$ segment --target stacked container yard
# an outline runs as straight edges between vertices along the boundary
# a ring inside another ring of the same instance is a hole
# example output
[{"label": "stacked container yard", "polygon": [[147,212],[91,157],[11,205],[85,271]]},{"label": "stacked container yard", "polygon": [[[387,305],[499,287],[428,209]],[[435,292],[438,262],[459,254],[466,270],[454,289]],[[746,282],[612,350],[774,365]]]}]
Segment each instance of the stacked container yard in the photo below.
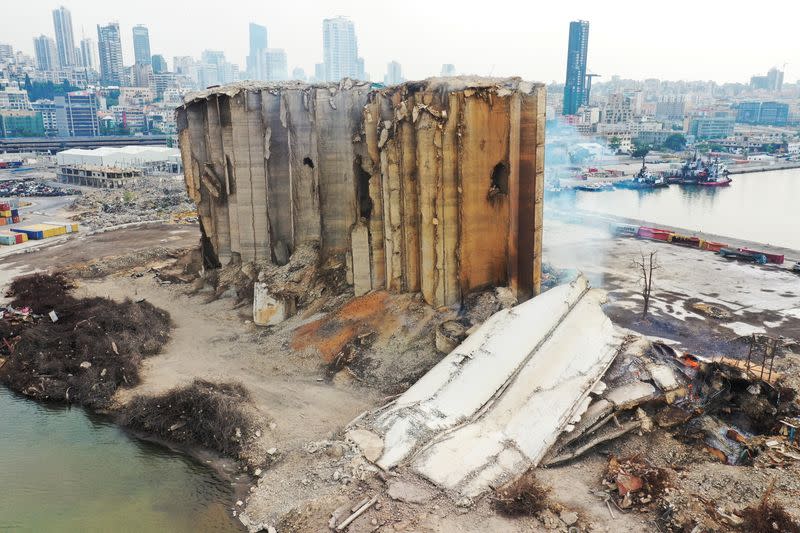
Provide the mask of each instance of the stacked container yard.
[{"label": "stacked container yard", "polygon": [[13,202],[7,201],[0,202],[0,226],[7,225],[20,222],[20,219],[18,207],[18,199]]},{"label": "stacked container yard", "polygon": [[[16,198],[3,198],[0,202],[0,226],[5,226],[20,222],[21,218],[19,214],[19,200]],[[6,230],[0,232],[0,245],[10,245],[19,244],[28,240],[28,235],[16,233]]]},{"label": "stacked container yard", "polygon": [[78,224],[72,223],[67,224],[55,223],[40,223],[14,228],[10,231],[26,234],[29,239],[34,240],[39,240],[64,235],[68,233],[73,233],[78,231]]},{"label": "stacked container yard", "polygon": [[0,231],[0,245],[9,245],[20,244],[29,240],[27,234],[21,233],[16,233],[9,231]]}]

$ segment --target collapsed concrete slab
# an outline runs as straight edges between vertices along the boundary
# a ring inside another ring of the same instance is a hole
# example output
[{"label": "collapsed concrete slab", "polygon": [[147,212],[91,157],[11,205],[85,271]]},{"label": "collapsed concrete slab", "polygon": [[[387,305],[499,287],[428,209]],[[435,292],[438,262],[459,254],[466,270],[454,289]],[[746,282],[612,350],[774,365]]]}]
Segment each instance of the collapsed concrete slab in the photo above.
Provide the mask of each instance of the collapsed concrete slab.
[{"label": "collapsed concrete slab", "polygon": [[295,82],[272,84],[239,83],[192,94],[176,112],[187,190],[197,204],[207,259],[224,265],[233,260],[283,263],[296,247],[312,241],[319,243],[323,260],[336,255],[346,256],[348,275],[357,296],[381,287],[397,292],[421,292],[428,303],[441,306],[460,302],[468,292],[494,285],[508,285],[521,302],[537,293],[540,281],[544,143],[544,87],[516,79],[441,78],[383,88],[345,79],[339,84],[308,85]]},{"label": "collapsed concrete slab", "polygon": [[572,283],[558,287],[513,308],[496,313],[397,400],[359,421],[383,438],[383,453],[376,463],[385,470],[405,464],[421,476],[462,496],[473,497],[518,475],[539,462],[566,427],[577,421],[589,405],[589,396],[623,344],[623,336],[613,326],[600,307],[604,297],[602,291],[590,290],[586,278],[580,277]]}]

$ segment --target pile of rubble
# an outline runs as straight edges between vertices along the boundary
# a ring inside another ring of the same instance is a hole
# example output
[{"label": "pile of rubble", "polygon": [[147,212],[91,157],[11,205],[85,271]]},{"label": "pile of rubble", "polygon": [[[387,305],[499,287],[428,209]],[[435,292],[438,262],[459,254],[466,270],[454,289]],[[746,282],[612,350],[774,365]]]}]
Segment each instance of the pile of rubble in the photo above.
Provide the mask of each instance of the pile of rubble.
[{"label": "pile of rubble", "polygon": [[96,229],[124,224],[160,220],[173,220],[190,223],[197,221],[194,204],[187,195],[184,185],[180,177],[145,177],[133,187],[122,189],[100,189],[87,191],[73,202],[71,209],[76,213],[70,218],[92,229]]},{"label": "pile of rubble", "polygon": [[[800,408],[795,377],[798,361],[785,340],[759,335],[750,338],[746,357],[704,357],[616,330],[598,308],[603,300],[582,279],[557,287],[533,300],[507,309],[493,309],[440,363],[397,399],[354,420],[348,432],[370,462],[394,475],[418,477],[432,483],[459,505],[471,505],[487,492],[500,490],[532,468],[574,463],[592,452],[618,450],[623,436],[670,435],[677,448],[710,465],[797,470],[800,466]],[[694,518],[684,492],[678,489],[679,467],[648,453],[623,454],[611,453],[599,490],[611,516],[633,510],[668,516],[659,523],[670,531],[689,531],[704,522]],[[707,516],[709,522],[722,529],[747,523],[744,505],[733,506]]]}]

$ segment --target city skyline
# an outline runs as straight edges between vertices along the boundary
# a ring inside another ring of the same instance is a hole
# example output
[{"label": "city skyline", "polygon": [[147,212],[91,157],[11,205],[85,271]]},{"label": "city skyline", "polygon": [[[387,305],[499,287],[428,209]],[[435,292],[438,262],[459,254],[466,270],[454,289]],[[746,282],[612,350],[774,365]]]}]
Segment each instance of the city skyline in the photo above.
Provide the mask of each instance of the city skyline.
[{"label": "city skyline", "polygon": [[[192,31],[176,32],[174,21],[184,15],[180,7],[146,0],[135,5],[110,5],[90,0],[76,0],[63,4],[71,14],[76,43],[80,37],[91,36],[96,25],[119,21],[125,66],[134,63],[132,28],[139,23],[149,27],[152,53],[168,57],[190,55],[197,58],[204,49],[223,50],[227,59],[245,69],[249,45],[247,29],[251,21],[268,27],[271,47],[286,50],[290,71],[299,66],[309,73],[323,60],[322,19],[346,14],[355,24],[359,53],[373,79],[381,79],[389,61],[399,61],[408,80],[437,75],[443,63],[454,63],[462,73],[502,76],[513,75],[545,82],[562,82],[565,60],[564,29],[571,20],[583,19],[592,22],[593,32],[590,71],[601,73],[606,80],[615,74],[632,79],[708,80],[746,83],[752,75],[775,66],[785,70],[787,84],[798,79],[797,66],[791,64],[791,17],[770,19],[770,31],[757,29],[757,17],[741,17],[681,1],[661,16],[657,27],[637,22],[632,1],[619,6],[619,17],[586,1],[535,12],[529,7],[531,18],[491,15],[455,20],[445,17],[446,6],[423,4],[428,14],[423,20],[401,13],[400,18],[409,16],[409,26],[394,22],[391,26],[375,24],[363,2],[352,0],[339,3],[334,14],[325,3],[315,2],[298,14],[288,6],[270,6],[269,14],[255,2],[243,1],[236,4],[253,8],[230,10],[223,27],[231,30],[222,32],[217,17],[193,16]],[[33,56],[33,39],[42,34],[54,38],[52,13],[60,4],[36,2],[20,6],[15,15],[18,23],[3,28],[3,41]],[[413,38],[406,38],[399,47],[396,38],[409,36],[402,28],[414,27]],[[669,31],[694,36],[690,39],[669,39]],[[697,16],[686,17],[678,4],[690,6]],[[738,31],[751,39],[730,39]],[[654,40],[654,29],[665,36]],[[718,18],[714,24],[708,22],[712,14]],[[753,39],[759,39],[758,47],[753,47]]]}]

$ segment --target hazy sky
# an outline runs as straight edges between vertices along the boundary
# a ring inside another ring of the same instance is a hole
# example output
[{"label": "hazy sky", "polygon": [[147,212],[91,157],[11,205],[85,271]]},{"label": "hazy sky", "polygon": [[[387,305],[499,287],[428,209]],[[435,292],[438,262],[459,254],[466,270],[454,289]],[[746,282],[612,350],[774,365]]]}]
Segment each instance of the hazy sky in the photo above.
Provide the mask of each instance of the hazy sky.
[{"label": "hazy sky", "polygon": [[[601,81],[616,73],[624,77],[748,82],[750,76],[787,63],[785,80],[792,83],[800,77],[800,4],[795,0],[749,3],[696,0],[670,0],[663,2],[575,0],[539,2],[535,0],[491,2],[412,0],[397,2],[353,0],[282,0],[173,1],[169,0],[64,0],[64,4],[72,13],[76,45],[83,33],[97,39],[96,24],[119,21],[126,64],[133,63],[131,26],[142,23],[149,27],[152,53],[163,53],[171,67],[173,55],[199,56],[203,49],[220,49],[243,70],[248,44],[247,24],[252,21],[268,26],[270,46],[287,50],[290,70],[298,65],[312,75],[314,64],[322,60],[322,18],[341,15],[349,16],[355,23],[361,55],[373,80],[382,80],[388,61],[400,61],[405,78],[416,79],[439,74],[442,63],[454,63],[458,72],[497,76],[518,75],[530,80],[564,82],[568,21],[582,19],[590,21],[588,70],[604,75]],[[32,54],[34,35],[54,35],[51,11],[60,4],[42,0],[4,1],[0,5],[0,40]]]}]

